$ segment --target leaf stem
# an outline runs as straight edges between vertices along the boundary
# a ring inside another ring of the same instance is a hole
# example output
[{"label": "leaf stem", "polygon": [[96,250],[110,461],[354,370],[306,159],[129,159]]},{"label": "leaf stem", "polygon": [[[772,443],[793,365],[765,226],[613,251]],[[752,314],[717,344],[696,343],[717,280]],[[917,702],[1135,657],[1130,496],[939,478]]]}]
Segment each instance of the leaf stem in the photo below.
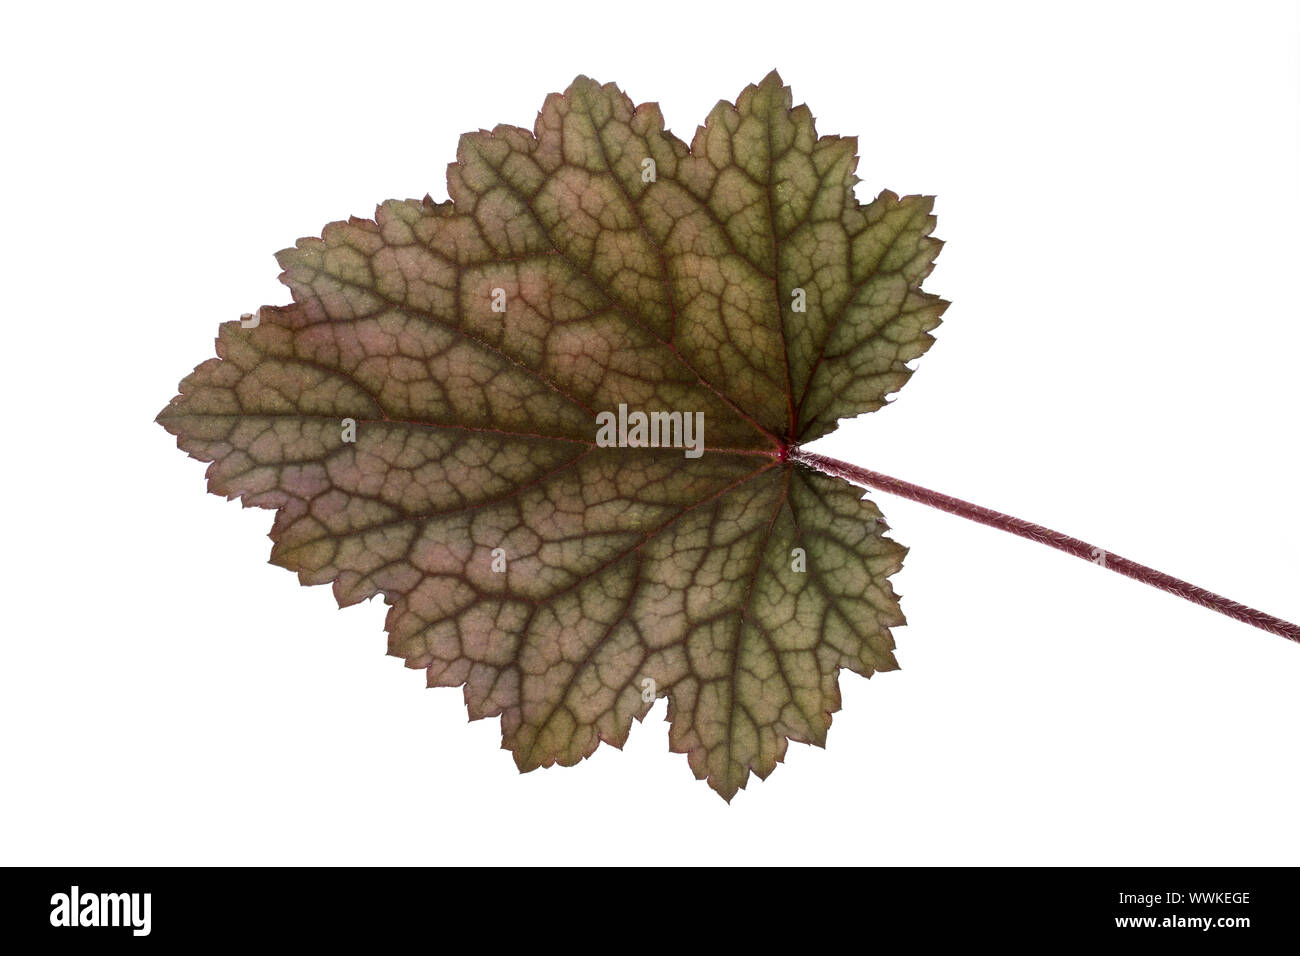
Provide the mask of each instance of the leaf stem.
[{"label": "leaf stem", "polygon": [[795,448],[790,451],[790,459],[804,464],[824,473],[905,498],[1044,544],[1173,594],[1247,624],[1300,643],[1300,626],[1229,599],[1157,570],[1106,551],[1081,540],[1030,522],[852,464]]}]

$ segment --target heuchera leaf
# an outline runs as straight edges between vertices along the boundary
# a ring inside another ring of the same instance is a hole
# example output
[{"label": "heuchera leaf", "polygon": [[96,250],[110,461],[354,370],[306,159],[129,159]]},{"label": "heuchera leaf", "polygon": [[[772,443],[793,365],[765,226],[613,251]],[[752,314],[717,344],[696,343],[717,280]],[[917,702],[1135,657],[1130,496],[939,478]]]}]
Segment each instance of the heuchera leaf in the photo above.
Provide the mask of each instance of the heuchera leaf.
[{"label": "heuchera leaf", "polygon": [[[580,761],[604,741],[620,747],[659,695],[669,697],[670,744],[725,799],[781,761],[790,740],[822,745],[839,702],[839,668],[865,675],[896,668],[890,628],[905,623],[889,581],[906,550],[886,536],[876,508],[854,485],[789,461],[789,451],[834,429],[838,419],[877,409],[911,374],[905,364],[927,350],[946,303],[919,289],[939,250],[929,198],[885,193],[864,206],[853,198],[856,140],[816,134],[813,118],[773,73],[731,103],[719,102],[688,145],[665,130],[660,110],[584,77],[546,100],[532,132],[507,125],[463,136],[447,177],[450,201],[386,201],[372,220],[337,222],[277,256],[294,302],[221,326],[216,354],[187,377],[159,420],[207,470],[210,491],[275,511],[272,559],[308,584],[330,583],[341,606],[384,595],[390,652],[426,672],[429,686],[462,686],[471,718],[500,716],[504,740],[521,770]],[[608,447],[598,440],[597,415],[622,411],[703,413],[703,454],[690,458],[682,447]]]}]

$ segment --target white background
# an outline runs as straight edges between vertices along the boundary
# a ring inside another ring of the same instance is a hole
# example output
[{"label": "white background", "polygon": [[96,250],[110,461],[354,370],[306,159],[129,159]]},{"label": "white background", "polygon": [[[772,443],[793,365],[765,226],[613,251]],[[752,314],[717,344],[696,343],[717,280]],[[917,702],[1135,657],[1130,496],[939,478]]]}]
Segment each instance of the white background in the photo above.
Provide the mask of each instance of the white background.
[{"label": "white background", "polygon": [[385,655],[380,601],[339,612],[329,595],[266,563],[271,515],[205,494],[202,472],[152,420],[186,372],[211,354],[217,323],[286,298],[271,253],[388,197],[446,196],[444,174],[460,132],[505,122],[529,127],[544,97],[583,72],[662,105],[669,126],[687,141],[711,106],[777,66],[826,133],[859,134],[863,199],[881,190],[934,193],[944,251],[927,287],[953,301],[934,347],[892,407],[845,425],[818,450],[1050,525],[1291,620],[1300,619],[1297,482],[1300,30],[1292,3],[827,4],[413,4],[21,5],[2,30],[4,207],[3,656],[0,662],[0,863],[508,863],[1299,864],[1300,647],[1040,546],[899,499],[877,498],[911,556],[896,582],[911,624],[897,633],[903,670],[866,681],[848,673],[826,751],[794,745],[784,766],[726,806],[667,749],[662,702],[621,753],[607,747],[578,767],[518,775],[493,720],[468,724],[457,690],[425,691],[422,676]]}]

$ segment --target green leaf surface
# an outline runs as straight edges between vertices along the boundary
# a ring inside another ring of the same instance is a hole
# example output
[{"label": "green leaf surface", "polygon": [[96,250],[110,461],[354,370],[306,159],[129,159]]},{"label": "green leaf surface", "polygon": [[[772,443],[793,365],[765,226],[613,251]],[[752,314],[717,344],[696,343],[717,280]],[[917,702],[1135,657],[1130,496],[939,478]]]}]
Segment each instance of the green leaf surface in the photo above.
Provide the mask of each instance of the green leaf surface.
[{"label": "green leaf surface", "polygon": [[[447,177],[450,201],[386,201],[371,220],[337,222],[277,255],[294,301],[221,326],[216,357],[197,367],[158,419],[187,453],[207,463],[210,491],[275,511],[272,560],[311,584],[331,583],[342,606],[384,595],[390,652],[426,672],[430,686],[462,686],[471,718],[500,716],[504,742],[522,770],[580,761],[604,741],[619,746],[660,695],[669,697],[670,743],[725,799],[776,767],[791,740],[822,745],[839,702],[839,668],[865,675],[896,667],[890,628],[904,621],[889,580],[906,550],[886,536],[877,508],[853,485],[788,461],[789,450],[832,431],[838,419],[877,409],[905,382],[947,303],[919,289],[937,254],[930,198],[883,193],[865,206],[853,198],[856,140],[816,134],[813,118],[774,74],[712,110],[689,146],[665,130],[660,110],[584,77],[546,100],[533,131],[506,126],[464,135]],[[704,424],[699,458],[682,447],[605,447],[598,439],[599,414],[674,411]]]}]

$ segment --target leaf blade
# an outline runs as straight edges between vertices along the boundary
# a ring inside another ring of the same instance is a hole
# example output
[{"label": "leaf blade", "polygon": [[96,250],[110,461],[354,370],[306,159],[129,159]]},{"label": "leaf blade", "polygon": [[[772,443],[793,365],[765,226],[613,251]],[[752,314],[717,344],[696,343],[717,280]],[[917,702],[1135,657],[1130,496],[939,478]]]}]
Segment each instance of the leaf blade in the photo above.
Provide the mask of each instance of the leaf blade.
[{"label": "leaf blade", "polygon": [[[471,718],[501,717],[503,738],[521,770],[577,763],[604,742],[619,746],[660,695],[669,697],[670,744],[724,799],[776,767],[791,740],[822,745],[838,702],[839,668],[866,675],[896,667],[890,628],[904,622],[889,581],[904,555],[857,488],[790,463],[788,447],[873,404],[910,374],[900,357],[922,352],[943,305],[918,289],[937,251],[927,200],[886,195],[863,208],[852,199],[853,141],[820,136],[775,73],[713,111],[689,147],[666,131],[656,105],[635,106],[619,89],[580,76],[565,94],[548,97],[533,132],[505,126],[464,136],[447,174],[451,201],[386,201],[371,220],[338,221],[277,255],[294,304],[260,310],[258,326],[222,325],[215,359],[199,365],[158,419],[192,456],[209,462],[209,490],[275,511],[272,558],[308,584],[330,583],[341,605],[384,595],[390,653],[425,671],[430,686],[462,686]],[[603,448],[596,440],[595,414],[621,408],[701,413],[708,428],[703,457],[683,460],[681,448]],[[874,314],[853,299],[874,282],[905,291]],[[796,288],[808,294],[810,313],[790,308]]]}]

